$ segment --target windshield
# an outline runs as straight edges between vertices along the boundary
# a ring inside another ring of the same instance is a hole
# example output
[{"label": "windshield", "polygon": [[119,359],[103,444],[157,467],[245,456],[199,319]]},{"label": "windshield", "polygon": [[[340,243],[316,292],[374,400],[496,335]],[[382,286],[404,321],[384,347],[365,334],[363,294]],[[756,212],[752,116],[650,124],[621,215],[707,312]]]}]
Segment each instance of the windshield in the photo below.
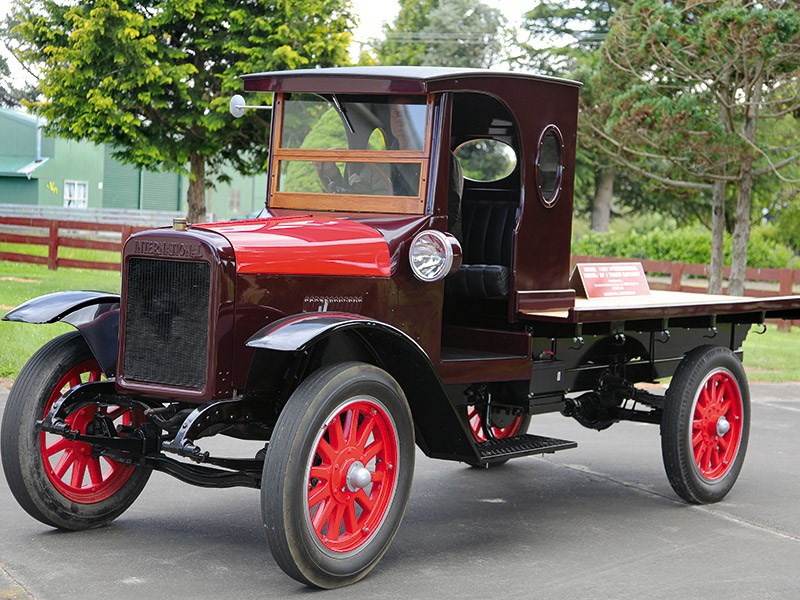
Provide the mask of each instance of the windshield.
[{"label": "windshield", "polygon": [[314,210],[402,213],[419,214],[424,212],[424,181],[430,152],[426,143],[428,137],[429,107],[427,97],[287,94],[277,98],[279,134],[274,153],[271,207],[280,208],[298,208]]}]

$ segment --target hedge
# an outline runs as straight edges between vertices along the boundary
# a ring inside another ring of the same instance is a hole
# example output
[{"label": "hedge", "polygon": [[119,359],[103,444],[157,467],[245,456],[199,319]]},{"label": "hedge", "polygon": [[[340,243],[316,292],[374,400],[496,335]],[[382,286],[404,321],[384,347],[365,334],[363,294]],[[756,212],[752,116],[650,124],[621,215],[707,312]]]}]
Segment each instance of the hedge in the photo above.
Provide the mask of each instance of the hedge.
[{"label": "hedge", "polygon": [[[711,234],[707,229],[691,228],[687,227],[670,230],[631,231],[624,233],[604,233],[590,232],[577,238],[572,244],[572,253],[581,255],[630,258],[645,260],[659,260],[701,264],[709,264],[711,255]],[[749,242],[747,263],[749,267],[765,267],[781,268],[793,266],[795,255],[791,249],[770,238],[768,234],[760,228],[753,228]],[[724,259],[726,265],[730,265],[731,255],[731,236],[726,234],[724,245]]]}]

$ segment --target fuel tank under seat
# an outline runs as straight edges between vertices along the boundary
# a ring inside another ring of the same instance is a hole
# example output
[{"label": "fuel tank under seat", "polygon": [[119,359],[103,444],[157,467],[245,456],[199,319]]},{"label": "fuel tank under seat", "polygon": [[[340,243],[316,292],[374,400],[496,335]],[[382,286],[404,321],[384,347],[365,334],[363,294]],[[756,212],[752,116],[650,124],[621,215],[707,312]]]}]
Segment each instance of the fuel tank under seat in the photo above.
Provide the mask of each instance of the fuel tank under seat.
[{"label": "fuel tank under seat", "polygon": [[510,282],[510,270],[513,247],[513,235],[519,202],[481,197],[465,197],[462,201],[462,240],[463,262],[461,268],[446,279],[446,295],[450,298],[501,299],[508,298]]}]

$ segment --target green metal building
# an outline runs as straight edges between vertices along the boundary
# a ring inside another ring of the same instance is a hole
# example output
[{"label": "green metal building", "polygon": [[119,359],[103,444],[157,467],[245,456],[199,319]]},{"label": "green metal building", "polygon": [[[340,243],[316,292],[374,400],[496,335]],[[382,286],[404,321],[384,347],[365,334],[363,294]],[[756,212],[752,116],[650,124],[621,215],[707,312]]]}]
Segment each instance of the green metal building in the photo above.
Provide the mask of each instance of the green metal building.
[{"label": "green metal building", "polygon": [[[173,173],[154,172],[119,162],[111,156],[111,148],[83,141],[79,142],[44,136],[38,126],[36,118],[18,111],[0,109],[0,204],[15,204],[80,208],[113,208],[176,211],[187,211],[186,193],[189,179]],[[216,219],[243,216],[263,208],[267,182],[266,174],[255,177],[243,177],[231,171],[231,182],[207,191],[207,209]]]}]

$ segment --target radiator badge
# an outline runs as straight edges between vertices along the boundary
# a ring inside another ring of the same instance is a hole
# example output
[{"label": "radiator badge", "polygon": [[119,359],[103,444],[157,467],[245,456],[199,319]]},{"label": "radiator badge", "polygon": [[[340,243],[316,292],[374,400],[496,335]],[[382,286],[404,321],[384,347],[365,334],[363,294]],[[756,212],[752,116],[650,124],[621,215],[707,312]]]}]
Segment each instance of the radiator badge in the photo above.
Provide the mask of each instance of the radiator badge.
[{"label": "radiator badge", "polygon": [[165,242],[150,240],[135,240],[134,253],[137,254],[163,257],[184,258],[188,258],[197,259],[203,256],[201,245],[179,242]]}]

